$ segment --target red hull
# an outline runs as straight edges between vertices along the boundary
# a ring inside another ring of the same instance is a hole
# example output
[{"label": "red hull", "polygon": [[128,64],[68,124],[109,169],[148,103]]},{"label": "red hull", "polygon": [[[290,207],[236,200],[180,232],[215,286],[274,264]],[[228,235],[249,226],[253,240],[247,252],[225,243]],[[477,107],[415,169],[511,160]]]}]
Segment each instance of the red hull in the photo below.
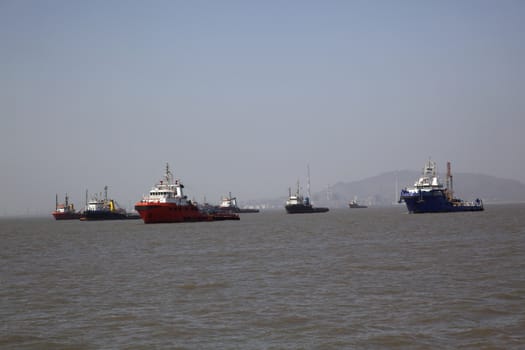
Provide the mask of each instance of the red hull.
[{"label": "red hull", "polygon": [[52,213],[53,217],[57,220],[76,220],[80,219],[81,215],[80,213],[74,212],[56,212],[56,211]]},{"label": "red hull", "polygon": [[186,205],[182,206],[172,203],[163,203],[139,202],[135,204],[135,209],[139,214],[145,223],[166,223],[189,222],[215,221],[222,220],[239,220],[239,216],[234,214],[220,215],[207,214],[202,212],[194,205]]}]

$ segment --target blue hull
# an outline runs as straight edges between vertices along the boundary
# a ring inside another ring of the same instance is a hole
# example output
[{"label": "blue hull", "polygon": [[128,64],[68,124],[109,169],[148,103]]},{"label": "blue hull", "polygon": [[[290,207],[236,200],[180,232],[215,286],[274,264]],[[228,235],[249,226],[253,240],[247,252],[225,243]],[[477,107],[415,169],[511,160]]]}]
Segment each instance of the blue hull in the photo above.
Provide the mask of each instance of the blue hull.
[{"label": "blue hull", "polygon": [[484,210],[482,202],[479,200],[474,201],[476,202],[469,203],[458,200],[449,201],[441,190],[437,190],[435,191],[425,192],[417,194],[409,194],[405,192],[401,192],[401,199],[405,201],[407,208],[410,213],[428,213],[451,212],[480,211]]}]

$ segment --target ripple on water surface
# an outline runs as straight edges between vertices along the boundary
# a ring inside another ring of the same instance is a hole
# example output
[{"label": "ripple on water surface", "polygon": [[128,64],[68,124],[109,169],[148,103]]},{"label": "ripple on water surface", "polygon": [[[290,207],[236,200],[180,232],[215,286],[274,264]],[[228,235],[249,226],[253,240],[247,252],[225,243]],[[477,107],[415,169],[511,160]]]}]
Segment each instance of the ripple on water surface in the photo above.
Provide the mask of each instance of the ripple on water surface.
[{"label": "ripple on water surface", "polygon": [[525,347],[525,317],[522,311],[525,304],[525,206],[521,205],[487,206],[486,212],[425,215],[407,215],[402,208],[370,208],[362,211],[336,210],[316,215],[287,215],[280,211],[243,215],[241,221],[182,224],[145,225],[138,221],[85,223],[81,222],[58,222],[46,219],[20,220],[0,220],[1,249],[0,315],[3,323],[0,338],[1,349],[186,348],[206,349],[225,348],[320,348],[324,349],[365,348],[403,349],[408,348],[493,348],[520,349]]}]

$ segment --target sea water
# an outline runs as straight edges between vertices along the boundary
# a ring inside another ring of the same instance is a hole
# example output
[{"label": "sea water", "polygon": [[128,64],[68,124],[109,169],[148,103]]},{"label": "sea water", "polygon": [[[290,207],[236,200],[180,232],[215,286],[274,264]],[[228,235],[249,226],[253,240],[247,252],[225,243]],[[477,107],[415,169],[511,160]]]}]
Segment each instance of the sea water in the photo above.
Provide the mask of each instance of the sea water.
[{"label": "sea water", "polygon": [[95,222],[55,221],[51,218],[0,219],[0,349],[459,349],[525,349],[525,205],[510,205],[486,205],[485,212],[438,214],[407,214],[405,207],[354,209],[334,209],[327,213],[290,215],[280,210],[241,215],[240,221],[145,225],[139,220]]}]

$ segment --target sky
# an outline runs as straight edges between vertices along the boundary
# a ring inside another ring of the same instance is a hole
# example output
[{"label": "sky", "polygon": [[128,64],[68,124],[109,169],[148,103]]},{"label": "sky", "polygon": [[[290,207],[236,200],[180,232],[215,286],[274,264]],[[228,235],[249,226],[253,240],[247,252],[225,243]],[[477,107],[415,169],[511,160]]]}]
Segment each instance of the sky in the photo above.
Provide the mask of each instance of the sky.
[{"label": "sky", "polygon": [[0,0],[0,216],[48,214],[54,209],[55,193],[62,199],[66,192],[78,208],[84,204],[85,191],[100,193],[107,184],[110,196],[126,207],[131,207],[162,177],[166,161],[185,185],[187,197],[216,203],[230,191],[239,201],[286,196],[298,179],[305,183],[308,163],[313,193],[336,183],[353,181],[395,170],[420,170],[430,156],[443,171],[448,160],[454,171],[486,174],[525,182],[525,39],[525,2],[520,0],[398,1],[266,1]]}]

